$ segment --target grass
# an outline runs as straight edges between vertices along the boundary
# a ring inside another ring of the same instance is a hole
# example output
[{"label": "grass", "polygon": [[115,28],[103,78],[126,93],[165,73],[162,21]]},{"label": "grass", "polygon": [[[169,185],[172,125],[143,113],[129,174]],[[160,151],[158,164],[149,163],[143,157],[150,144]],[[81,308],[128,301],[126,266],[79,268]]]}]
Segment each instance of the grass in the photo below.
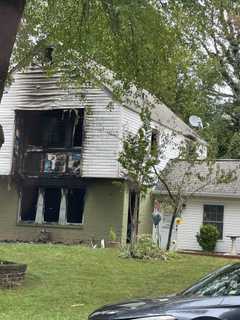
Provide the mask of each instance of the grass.
[{"label": "grass", "polygon": [[101,305],[138,297],[155,297],[176,292],[186,287],[206,273],[232,261],[219,258],[199,256],[181,255],[177,258],[167,262],[143,262],[124,259],[118,257],[118,252],[110,249],[92,249],[79,246],[20,244],[0,244],[1,259],[19,262],[28,263],[28,272],[23,286],[13,290],[0,290],[0,320],[49,320],[86,320],[89,313]]}]

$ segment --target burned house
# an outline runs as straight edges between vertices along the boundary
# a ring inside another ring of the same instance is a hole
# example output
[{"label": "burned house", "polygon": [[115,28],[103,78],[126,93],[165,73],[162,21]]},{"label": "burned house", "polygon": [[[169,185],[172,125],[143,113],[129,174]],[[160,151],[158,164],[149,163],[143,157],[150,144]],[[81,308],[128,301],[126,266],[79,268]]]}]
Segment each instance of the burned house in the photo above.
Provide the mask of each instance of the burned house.
[{"label": "burned house", "polygon": [[[32,241],[37,240],[42,229],[46,230],[53,241],[68,242],[107,239],[111,228],[115,231],[119,240],[126,241],[129,218],[129,206],[132,196],[122,176],[118,156],[121,146],[121,138],[125,130],[136,132],[141,124],[139,114],[134,105],[122,105],[113,99],[111,90],[103,86],[99,88],[90,87],[79,90],[59,85],[60,75],[47,76],[39,67],[33,66],[22,72],[16,73],[12,85],[4,94],[0,109],[0,119],[5,135],[5,142],[0,151],[0,240],[19,240]],[[157,143],[159,130],[174,131],[176,139],[180,142],[190,136],[197,140],[195,133],[163,104],[156,104],[152,117],[153,132],[152,139]],[[152,202],[147,198],[141,205],[139,232],[151,232],[151,218]],[[175,151],[168,148],[166,160],[175,156]],[[114,104],[110,111],[107,107],[110,103]]]}]

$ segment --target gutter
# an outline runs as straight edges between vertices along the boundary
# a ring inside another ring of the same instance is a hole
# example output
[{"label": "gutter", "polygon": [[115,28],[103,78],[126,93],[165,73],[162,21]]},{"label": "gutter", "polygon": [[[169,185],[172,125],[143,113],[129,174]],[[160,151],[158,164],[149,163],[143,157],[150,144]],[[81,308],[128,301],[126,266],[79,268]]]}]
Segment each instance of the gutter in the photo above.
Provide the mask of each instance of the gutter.
[{"label": "gutter", "polygon": [[[201,192],[197,192],[193,194],[192,197],[209,197],[214,198],[212,197],[218,198],[220,197],[225,198],[236,199],[240,199],[240,194],[232,193],[217,193]],[[153,196],[164,195],[168,195],[167,191],[153,190],[151,193]],[[188,192],[184,194],[187,196],[192,194],[189,192]],[[176,194],[174,191],[173,194],[175,193]]]}]

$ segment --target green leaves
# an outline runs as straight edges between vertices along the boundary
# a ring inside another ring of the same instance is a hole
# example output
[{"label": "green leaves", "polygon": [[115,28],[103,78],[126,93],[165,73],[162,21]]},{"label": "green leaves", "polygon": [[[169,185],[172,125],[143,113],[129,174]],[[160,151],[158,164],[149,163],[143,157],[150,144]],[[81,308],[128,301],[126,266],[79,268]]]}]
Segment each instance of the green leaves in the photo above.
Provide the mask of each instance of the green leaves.
[{"label": "green leaves", "polygon": [[[64,80],[68,81],[74,79],[80,86],[91,82],[101,86],[101,74],[96,69],[88,68],[89,62],[94,61],[98,66],[102,65],[114,72],[114,80],[121,80],[123,84],[123,90],[127,91],[130,85],[134,84],[140,89],[146,89],[162,101],[187,122],[190,115],[195,114],[201,117],[206,128],[204,133],[207,140],[216,143],[217,156],[226,156],[229,142],[234,132],[238,130],[239,116],[235,106],[240,100],[240,38],[239,7],[232,2],[216,0],[200,1],[188,1],[108,0],[28,0],[24,20],[17,41],[14,53],[13,60],[20,68],[26,66],[32,61],[34,56],[41,60],[42,52],[47,45],[54,45],[54,64],[50,67],[54,70],[65,70]],[[230,115],[230,121],[225,121],[223,130],[220,125],[216,125],[216,121],[221,121],[222,110]],[[229,89],[222,91],[223,85]],[[225,136],[222,140],[222,130]],[[230,129],[231,135],[226,131]]]},{"label": "green leaves", "polygon": [[153,173],[153,167],[159,163],[158,154],[155,148],[151,148],[151,137],[152,133],[151,124],[151,109],[147,106],[143,106],[140,113],[140,117],[142,122],[142,126],[139,129],[136,134],[131,133],[127,133],[123,140],[123,150],[120,152],[118,160],[122,167],[123,173],[130,182],[132,188],[140,193],[145,194],[149,187],[153,186],[156,179]]},{"label": "green leaves", "polygon": [[[29,0],[26,7],[24,21],[17,40],[14,57],[14,61],[22,66],[30,63],[33,55],[38,54],[34,48],[41,42],[41,48],[50,44],[54,46],[54,62],[53,69],[64,68],[70,79],[73,73],[83,83],[94,77],[86,72],[84,64],[91,60],[112,70],[116,74],[115,78],[127,83],[135,83],[139,88],[143,88],[148,90],[181,114],[186,106],[185,99],[190,85],[178,85],[181,74],[185,74],[185,79],[192,62],[192,53],[182,40],[180,36],[180,26],[171,22],[164,11],[158,10],[146,0],[121,1],[111,0],[69,0],[49,1]],[[178,103],[176,96],[181,94],[181,103]],[[187,101],[190,106],[194,95]],[[181,89],[185,87],[183,95]],[[195,87],[193,92],[197,92]]]}]

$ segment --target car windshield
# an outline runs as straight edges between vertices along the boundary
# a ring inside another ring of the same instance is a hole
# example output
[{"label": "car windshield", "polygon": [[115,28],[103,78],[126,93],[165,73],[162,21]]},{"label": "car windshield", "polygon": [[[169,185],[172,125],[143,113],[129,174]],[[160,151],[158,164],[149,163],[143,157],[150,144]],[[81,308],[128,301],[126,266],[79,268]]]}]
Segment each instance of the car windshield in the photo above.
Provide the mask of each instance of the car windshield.
[{"label": "car windshield", "polygon": [[187,296],[208,296],[212,297],[225,296],[235,296],[240,295],[240,264],[233,264],[235,265],[228,266],[223,268],[218,271],[211,274],[205,277],[195,284],[195,285],[181,293],[182,295]]}]

